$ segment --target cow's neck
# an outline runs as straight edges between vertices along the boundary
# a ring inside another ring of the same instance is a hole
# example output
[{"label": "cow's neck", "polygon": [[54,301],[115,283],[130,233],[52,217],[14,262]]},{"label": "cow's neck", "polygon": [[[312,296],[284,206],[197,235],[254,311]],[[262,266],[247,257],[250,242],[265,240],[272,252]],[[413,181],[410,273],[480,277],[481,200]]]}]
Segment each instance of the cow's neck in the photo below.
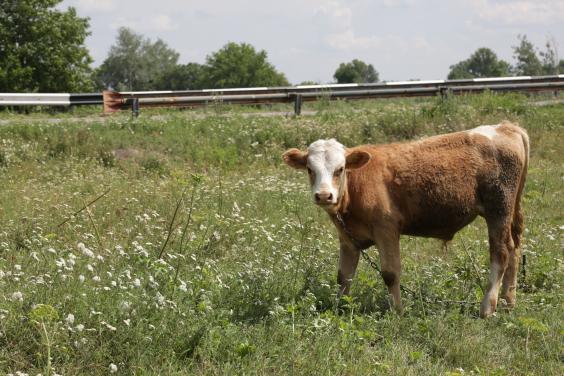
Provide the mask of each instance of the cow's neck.
[{"label": "cow's neck", "polygon": [[351,216],[353,201],[349,193],[348,181],[337,206],[337,210],[328,213],[335,225],[342,234],[346,236],[352,245],[357,249],[365,249],[374,244],[373,241],[366,237],[366,234],[358,233],[359,225],[362,227],[362,223],[358,223],[357,219],[353,216]]},{"label": "cow's neck", "polygon": [[347,185],[345,185],[344,191],[341,197],[337,206],[337,213],[338,213],[342,216],[346,215],[349,210],[350,202],[350,197]]}]

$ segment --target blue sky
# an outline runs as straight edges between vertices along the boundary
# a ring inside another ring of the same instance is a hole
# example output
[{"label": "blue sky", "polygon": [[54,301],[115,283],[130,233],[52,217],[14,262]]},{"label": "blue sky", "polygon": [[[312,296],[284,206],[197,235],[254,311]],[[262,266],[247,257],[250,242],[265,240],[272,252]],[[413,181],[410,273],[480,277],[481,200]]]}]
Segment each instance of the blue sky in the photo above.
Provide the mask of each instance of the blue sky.
[{"label": "blue sky", "polygon": [[560,57],[564,59],[564,0],[313,0],[220,0],[193,1],[189,0],[64,0],[60,7],[74,6],[81,16],[90,18],[92,35],[86,41],[97,66],[101,64],[114,42],[118,27],[125,26],[154,40],[159,37],[180,54],[180,63],[195,62],[204,63],[207,55],[217,50],[229,41],[249,43],[268,52],[269,60],[295,84],[307,80],[330,82],[339,63],[357,58],[373,65],[380,74],[380,80],[435,79],[445,78],[451,65],[466,58],[479,47],[490,47],[501,58],[513,63],[511,47],[518,43],[517,34],[525,34],[538,48],[543,48],[548,39],[556,43]]}]

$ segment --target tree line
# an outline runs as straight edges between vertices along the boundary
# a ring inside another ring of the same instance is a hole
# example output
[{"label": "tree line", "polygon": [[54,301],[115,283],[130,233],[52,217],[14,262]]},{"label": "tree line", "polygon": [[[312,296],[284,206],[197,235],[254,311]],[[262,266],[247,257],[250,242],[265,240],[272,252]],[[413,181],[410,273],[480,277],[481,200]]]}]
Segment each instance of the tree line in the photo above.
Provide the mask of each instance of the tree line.
[{"label": "tree line", "polygon": [[512,47],[515,61],[514,65],[498,58],[495,52],[488,48],[484,47],[477,49],[469,58],[450,66],[450,70],[447,79],[461,79],[487,77],[520,76],[528,76],[551,75],[564,73],[564,59],[559,60],[555,42],[548,40],[545,45],[545,50],[542,51],[537,48],[528,40],[526,35],[518,35],[518,45]]},{"label": "tree line", "polygon": [[[179,63],[179,54],[160,39],[153,41],[127,28],[120,28],[115,41],[103,63],[98,68],[92,68],[93,59],[85,45],[85,38],[90,35],[89,19],[80,17],[73,7],[63,11],[55,7],[63,0],[3,0],[0,9],[0,92],[89,92],[95,90],[111,89],[121,91],[144,90],[173,90],[267,86],[286,86],[290,84],[284,74],[276,69],[268,60],[267,51],[257,50],[250,44],[229,42],[217,51],[207,55],[204,65],[192,62],[185,64]],[[554,41],[548,41],[543,52],[538,49],[523,35],[518,35],[519,44],[513,47],[515,62],[514,66],[502,60],[489,48],[479,48],[467,59],[452,65],[448,74],[449,79],[522,75],[536,75],[564,73],[564,60],[559,60]],[[354,59],[337,67],[333,77],[337,83],[370,83],[379,81],[379,74],[373,65]]]}]

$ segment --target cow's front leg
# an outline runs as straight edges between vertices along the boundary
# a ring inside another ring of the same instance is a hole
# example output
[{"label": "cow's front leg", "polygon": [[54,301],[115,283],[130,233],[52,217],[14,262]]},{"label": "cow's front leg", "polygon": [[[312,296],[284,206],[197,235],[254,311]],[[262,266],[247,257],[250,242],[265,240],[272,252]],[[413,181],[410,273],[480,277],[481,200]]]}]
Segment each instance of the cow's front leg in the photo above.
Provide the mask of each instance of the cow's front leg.
[{"label": "cow's front leg", "polygon": [[337,279],[339,286],[338,299],[343,295],[348,295],[350,290],[351,283],[356,271],[359,259],[360,252],[353,246],[345,242],[341,241],[340,246],[340,255],[339,262]]},{"label": "cow's front leg", "polygon": [[401,266],[400,255],[399,236],[390,236],[388,233],[386,236],[378,240],[377,244],[379,249],[381,268],[381,275],[392,299],[393,306],[396,311],[401,314],[403,313],[403,308],[401,300],[400,287]]}]

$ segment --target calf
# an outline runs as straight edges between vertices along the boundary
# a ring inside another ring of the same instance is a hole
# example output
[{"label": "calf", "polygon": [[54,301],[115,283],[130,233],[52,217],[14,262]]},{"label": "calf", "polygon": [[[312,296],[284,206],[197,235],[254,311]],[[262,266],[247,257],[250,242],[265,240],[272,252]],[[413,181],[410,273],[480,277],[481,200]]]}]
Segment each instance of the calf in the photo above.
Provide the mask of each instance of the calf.
[{"label": "calf", "polygon": [[393,305],[397,311],[402,312],[400,292],[400,234],[437,238],[447,241],[479,215],[485,218],[488,230],[490,254],[490,270],[488,287],[480,307],[480,317],[488,317],[496,310],[499,287],[509,308],[515,305],[520,243],[523,227],[523,216],[520,203],[526,176],[529,156],[529,141],[525,130],[507,121],[497,125],[484,125],[470,130],[431,137],[416,141],[383,145],[364,145],[348,149],[333,139],[316,141],[304,152],[292,148],[284,153],[283,160],[293,168],[307,170],[313,195],[313,201],[327,212],[337,229],[340,243],[340,255],[338,271],[339,294],[347,294],[357,267],[360,251],[376,244],[379,250],[382,277],[392,297]]}]

